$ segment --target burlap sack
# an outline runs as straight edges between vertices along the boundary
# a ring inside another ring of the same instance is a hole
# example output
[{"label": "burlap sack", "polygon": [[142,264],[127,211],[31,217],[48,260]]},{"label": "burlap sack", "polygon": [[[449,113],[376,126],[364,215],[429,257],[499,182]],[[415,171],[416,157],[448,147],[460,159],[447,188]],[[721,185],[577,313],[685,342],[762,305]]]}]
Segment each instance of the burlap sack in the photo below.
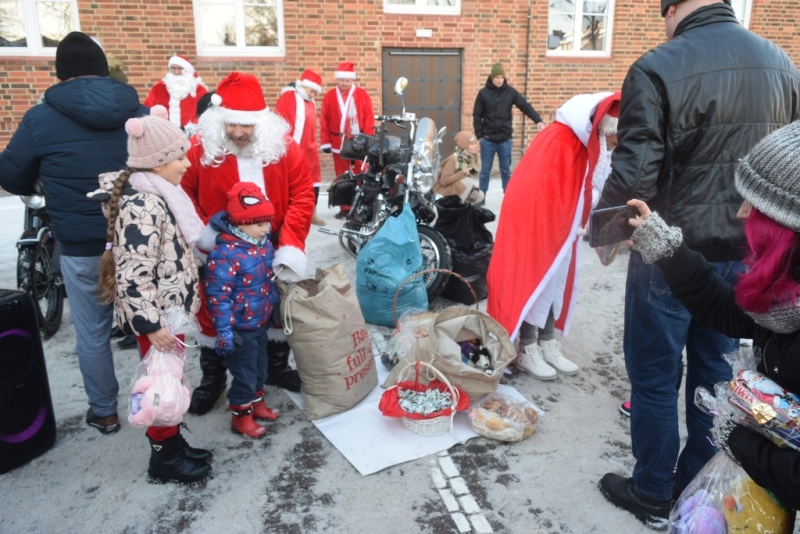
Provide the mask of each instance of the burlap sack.
[{"label": "burlap sack", "polygon": [[307,279],[291,286],[281,285],[284,328],[295,357],[297,367],[302,383],[301,391],[308,420],[314,420],[345,411],[360,402],[378,384],[377,373],[371,341],[355,294],[342,264],[338,263],[329,269],[317,269],[315,279]]},{"label": "burlap sack", "polygon": [[[469,308],[453,306],[439,313],[428,327],[428,335],[417,340],[411,351],[395,366],[382,387],[389,388],[397,382],[400,371],[406,363],[418,360],[430,363],[449,379],[452,384],[464,390],[473,399],[495,391],[506,367],[516,356],[516,351],[505,330],[499,323],[483,312]],[[479,338],[492,356],[493,370],[489,374],[464,364],[461,358],[461,350],[458,342]]]}]

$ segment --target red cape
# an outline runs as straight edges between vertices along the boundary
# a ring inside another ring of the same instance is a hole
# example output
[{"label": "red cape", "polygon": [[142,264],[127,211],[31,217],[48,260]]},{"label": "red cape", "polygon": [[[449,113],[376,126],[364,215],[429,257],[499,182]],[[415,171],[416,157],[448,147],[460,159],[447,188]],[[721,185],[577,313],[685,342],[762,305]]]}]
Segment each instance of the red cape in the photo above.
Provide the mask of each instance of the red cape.
[{"label": "red cape", "polygon": [[556,121],[538,134],[518,164],[507,187],[501,209],[493,253],[487,276],[488,292],[487,312],[503,326],[514,340],[527,311],[526,307],[541,290],[560,253],[569,242],[572,247],[572,257],[564,293],[562,310],[555,326],[563,332],[567,329],[576,290],[577,244],[574,225],[580,197],[584,202],[579,224],[585,226],[591,209],[592,175],[600,153],[599,139],[596,132],[600,119],[613,107],[618,105],[619,93],[600,101],[594,116],[593,126],[587,148],[569,126]]}]

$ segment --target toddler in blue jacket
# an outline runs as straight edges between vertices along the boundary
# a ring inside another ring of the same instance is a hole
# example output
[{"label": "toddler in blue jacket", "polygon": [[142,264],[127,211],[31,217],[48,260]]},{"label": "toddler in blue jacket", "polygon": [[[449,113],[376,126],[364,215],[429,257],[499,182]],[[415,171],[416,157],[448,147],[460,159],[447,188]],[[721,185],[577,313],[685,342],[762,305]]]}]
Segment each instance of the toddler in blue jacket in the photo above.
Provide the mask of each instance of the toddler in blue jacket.
[{"label": "toddler in blue jacket", "polygon": [[260,438],[268,430],[253,419],[276,420],[280,413],[267,407],[263,399],[265,382],[267,378],[267,322],[273,307],[279,303],[279,296],[273,280],[272,268],[274,249],[269,240],[270,221],[274,216],[274,208],[256,184],[248,182],[239,182],[228,193],[227,211],[217,213],[210,221],[211,227],[218,232],[214,249],[209,254],[205,265],[204,281],[209,309],[213,317],[217,334],[216,349],[218,355],[225,358],[233,380],[227,395],[232,416],[231,428],[233,432],[252,438]]}]

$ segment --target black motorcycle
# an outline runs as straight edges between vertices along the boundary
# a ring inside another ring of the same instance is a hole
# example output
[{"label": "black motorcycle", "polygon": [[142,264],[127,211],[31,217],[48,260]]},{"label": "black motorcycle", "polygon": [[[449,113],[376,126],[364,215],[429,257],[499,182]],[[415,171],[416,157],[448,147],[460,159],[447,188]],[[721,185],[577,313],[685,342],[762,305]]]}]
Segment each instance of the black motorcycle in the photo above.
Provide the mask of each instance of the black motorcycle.
[{"label": "black motorcycle", "polygon": [[20,197],[25,206],[23,233],[17,242],[18,251],[17,270],[17,284],[19,289],[27,292],[31,295],[37,312],[39,327],[43,338],[47,339],[57,332],[61,324],[65,294],[59,263],[59,247],[51,232],[51,222],[46,210],[41,184],[37,183],[36,194]]},{"label": "black motorcycle", "polygon": [[[341,246],[355,257],[377,232],[389,216],[397,216],[407,207],[413,211],[417,224],[423,261],[423,269],[452,269],[452,261],[450,249],[444,237],[433,227],[438,215],[432,188],[438,174],[440,159],[439,147],[445,132],[445,127],[437,132],[435,122],[429,118],[416,119],[414,113],[406,113],[403,101],[403,114],[395,116],[378,115],[374,119],[379,123],[378,136],[359,134],[343,141],[339,156],[345,159],[365,161],[367,171],[357,175],[349,171],[338,177],[329,190],[329,206],[350,206],[343,228],[338,231],[323,227],[318,231],[339,236]],[[435,300],[442,292],[449,277],[448,273],[438,271],[427,274],[424,279],[429,301]],[[385,126],[391,123],[408,132],[407,140],[386,134]],[[400,77],[395,87],[395,93],[402,98],[408,80]]]}]

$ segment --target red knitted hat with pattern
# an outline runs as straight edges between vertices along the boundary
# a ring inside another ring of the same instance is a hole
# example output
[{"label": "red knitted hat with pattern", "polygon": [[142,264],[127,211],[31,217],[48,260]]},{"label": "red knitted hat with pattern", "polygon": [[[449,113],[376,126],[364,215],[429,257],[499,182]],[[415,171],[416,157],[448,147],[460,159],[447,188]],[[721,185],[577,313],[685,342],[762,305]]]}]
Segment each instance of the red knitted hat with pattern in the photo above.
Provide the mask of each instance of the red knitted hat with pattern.
[{"label": "red knitted hat with pattern", "polygon": [[270,201],[266,199],[260,188],[255,184],[251,182],[237,182],[230,190],[227,194],[228,201],[227,206],[228,219],[231,224],[238,226],[271,221],[274,217],[274,208]]}]

